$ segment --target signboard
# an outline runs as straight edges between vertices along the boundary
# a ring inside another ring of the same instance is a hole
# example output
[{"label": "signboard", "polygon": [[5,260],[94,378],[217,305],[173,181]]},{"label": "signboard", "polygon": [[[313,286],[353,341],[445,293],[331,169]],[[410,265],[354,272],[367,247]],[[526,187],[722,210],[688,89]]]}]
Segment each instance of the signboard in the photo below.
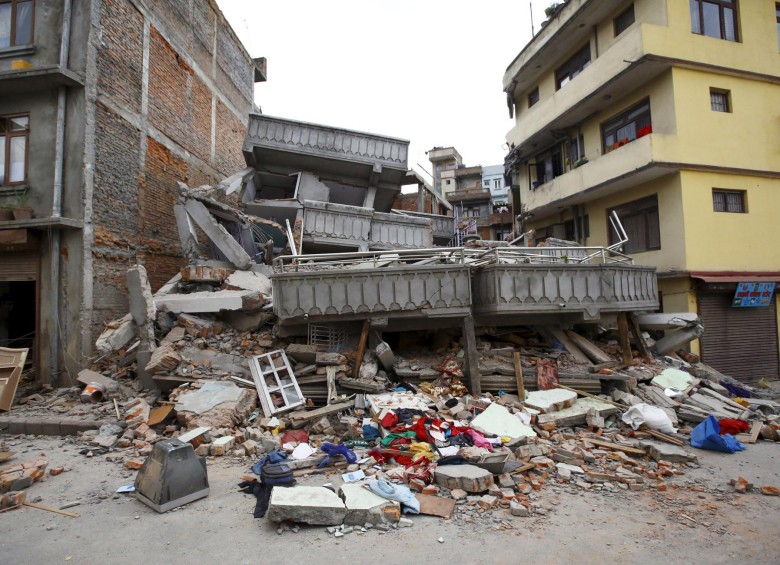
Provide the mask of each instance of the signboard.
[{"label": "signboard", "polygon": [[752,307],[769,306],[771,302],[775,286],[775,283],[758,283],[742,282],[738,283],[732,304],[733,307]]}]

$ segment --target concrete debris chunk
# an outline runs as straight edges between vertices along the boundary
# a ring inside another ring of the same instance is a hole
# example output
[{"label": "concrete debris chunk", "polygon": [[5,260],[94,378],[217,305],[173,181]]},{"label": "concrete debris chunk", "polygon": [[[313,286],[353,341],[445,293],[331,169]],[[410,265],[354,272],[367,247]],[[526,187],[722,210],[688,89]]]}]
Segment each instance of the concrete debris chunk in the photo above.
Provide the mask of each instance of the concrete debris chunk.
[{"label": "concrete debris chunk", "polygon": [[520,418],[510,413],[508,409],[495,403],[489,406],[471,422],[472,427],[485,433],[513,438],[522,437],[535,437],[536,434],[532,427],[524,424]]},{"label": "concrete debris chunk", "polygon": [[464,465],[452,465],[438,466],[434,472],[434,479],[437,485],[450,489],[460,489],[469,493],[478,493],[486,491],[494,484],[493,473],[474,465],[466,464]]},{"label": "concrete debris chunk", "polygon": [[284,487],[286,488],[277,487],[272,490],[267,516],[269,520],[276,522],[287,521],[312,525],[332,526],[342,524],[348,513],[347,507],[338,495],[325,487],[302,486]]}]

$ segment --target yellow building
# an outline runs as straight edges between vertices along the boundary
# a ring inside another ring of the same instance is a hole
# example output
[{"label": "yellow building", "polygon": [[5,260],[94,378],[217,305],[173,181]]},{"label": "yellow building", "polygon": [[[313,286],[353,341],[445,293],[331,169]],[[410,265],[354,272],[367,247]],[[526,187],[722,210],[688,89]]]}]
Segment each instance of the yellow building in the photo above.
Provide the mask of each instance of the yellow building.
[{"label": "yellow building", "polygon": [[691,346],[705,361],[725,373],[746,381],[778,377],[778,300],[776,292],[765,306],[733,307],[738,283],[771,283],[760,288],[765,294],[780,278],[780,4],[772,0],[648,0],[620,1],[570,0],[556,10],[533,39],[508,66],[503,82],[515,124],[506,137],[511,149],[504,164],[512,177],[512,199],[516,214],[527,212],[523,229],[535,228],[537,239],[551,236],[575,239],[588,246],[614,243],[616,235],[609,225],[608,212],[616,209],[631,240],[623,248],[639,263],[657,266],[663,311],[699,312],[706,334]]}]

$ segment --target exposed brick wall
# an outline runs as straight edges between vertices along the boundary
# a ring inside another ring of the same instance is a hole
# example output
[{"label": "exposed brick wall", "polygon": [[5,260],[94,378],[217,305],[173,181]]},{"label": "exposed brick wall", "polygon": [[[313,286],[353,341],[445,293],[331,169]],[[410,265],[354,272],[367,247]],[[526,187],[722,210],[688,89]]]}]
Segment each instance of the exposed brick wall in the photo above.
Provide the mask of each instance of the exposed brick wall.
[{"label": "exposed brick wall", "polygon": [[156,29],[152,28],[150,35],[149,76],[149,121],[154,127],[204,161],[209,162],[211,150],[211,92],[195,74],[193,70]]},{"label": "exposed brick wall", "polygon": [[97,69],[98,73],[97,85],[100,94],[115,103],[137,113],[141,110],[142,71],[143,65],[143,16],[126,0],[104,0],[101,4],[101,31],[98,49]]},{"label": "exposed brick wall", "polygon": [[[177,180],[193,186],[213,183],[245,166],[241,149],[245,133],[244,116],[238,117],[223,103],[217,102],[217,131],[212,133],[212,101],[222,95],[240,110],[252,108],[252,64],[229,31],[211,0],[161,0],[143,3],[150,10],[148,114],[141,115],[144,17],[129,0],[103,0],[101,7],[101,34],[97,48],[97,72],[98,102],[96,106],[93,273],[93,331],[101,332],[105,322],[122,316],[127,312],[126,269],[135,262],[144,263],[154,292],[178,271],[183,262],[173,208],[179,196]],[[212,77],[215,20],[219,45],[217,86],[219,93],[212,92],[201,76]],[[212,161],[212,135],[216,138],[215,157]],[[173,143],[161,143],[157,131]],[[186,153],[168,147],[182,147]]]},{"label": "exposed brick wall", "polygon": [[138,226],[138,216],[139,210],[137,200],[138,185],[141,179],[139,157],[141,136],[139,130],[98,102],[96,111],[95,177],[93,203],[93,222],[96,227],[101,227],[121,237],[136,237]]},{"label": "exposed brick wall", "polygon": [[216,155],[214,167],[224,175],[230,175],[246,167],[242,151],[243,142],[246,134],[246,126],[222,103],[218,102],[216,118]]},{"label": "exposed brick wall", "polygon": [[416,193],[397,194],[392,206],[393,209],[417,212],[418,210],[418,194]]}]

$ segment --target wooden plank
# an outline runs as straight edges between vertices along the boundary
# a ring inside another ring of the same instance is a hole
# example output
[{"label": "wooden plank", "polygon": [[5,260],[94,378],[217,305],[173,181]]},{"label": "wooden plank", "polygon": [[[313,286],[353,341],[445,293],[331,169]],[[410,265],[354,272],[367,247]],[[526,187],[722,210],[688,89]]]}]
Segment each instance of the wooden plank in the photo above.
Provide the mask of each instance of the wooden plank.
[{"label": "wooden plank", "polygon": [[476,341],[473,318],[470,314],[463,318],[463,334],[465,345],[466,375],[468,389],[471,394],[478,395],[482,393],[481,386],[481,381],[479,369],[479,361],[476,346]]},{"label": "wooden plank", "polygon": [[521,354],[518,352],[513,352],[513,359],[515,374],[518,390],[518,396],[521,402],[525,399],[525,390],[523,372],[521,361]]},{"label": "wooden plank", "polygon": [[370,320],[366,319],[363,323],[359,340],[357,353],[353,370],[353,378],[357,380],[360,376],[360,368],[365,352],[367,340],[370,328]]},{"label": "wooden plank", "polygon": [[634,448],[595,438],[589,437],[580,438],[584,441],[600,447],[623,452],[630,455],[642,456],[646,456],[646,451],[643,449]]},{"label": "wooden plank", "polygon": [[633,360],[629,335],[629,326],[626,312],[620,312],[617,318],[619,342],[621,347],[623,364],[632,364]]},{"label": "wooden plank", "polygon": [[49,507],[29,502],[24,502],[23,506],[34,508],[70,517],[77,518],[79,517],[79,514]]},{"label": "wooden plank", "polygon": [[286,416],[294,426],[300,426],[311,420],[315,419],[345,410],[354,406],[354,400],[331,405],[310,411],[300,411],[291,413]]},{"label": "wooden plank", "polygon": [[640,354],[644,358],[650,358],[652,355],[642,335],[642,333],[637,322],[636,315],[634,312],[629,312],[627,316],[630,330],[633,335],[635,344],[636,344]]},{"label": "wooden plank", "polygon": [[554,338],[563,344],[566,349],[578,363],[589,364],[590,360],[588,356],[561,330],[556,328],[548,328],[550,327],[544,329],[551,334]]},{"label": "wooden plank", "polygon": [[150,413],[149,417],[147,421],[147,425],[152,426],[156,425],[164,421],[173,410],[174,406],[169,404],[153,408]]},{"label": "wooden plank", "polygon": [[626,364],[616,361],[612,361],[608,362],[595,364],[588,368],[590,373],[598,373],[602,369],[610,369],[624,366]]},{"label": "wooden plank", "polygon": [[568,329],[565,333],[594,363],[603,363],[612,361],[614,360],[610,357],[594,344],[585,338],[574,332],[569,330]]},{"label": "wooden plank", "polygon": [[668,443],[681,447],[685,445],[685,442],[677,438],[647,427],[643,425],[640,429],[644,432],[655,438]]},{"label": "wooden plank", "polygon": [[420,494],[414,494],[420,504],[420,509],[419,513],[422,515],[430,515],[445,518],[451,518],[457,501],[453,499],[430,495]]}]

